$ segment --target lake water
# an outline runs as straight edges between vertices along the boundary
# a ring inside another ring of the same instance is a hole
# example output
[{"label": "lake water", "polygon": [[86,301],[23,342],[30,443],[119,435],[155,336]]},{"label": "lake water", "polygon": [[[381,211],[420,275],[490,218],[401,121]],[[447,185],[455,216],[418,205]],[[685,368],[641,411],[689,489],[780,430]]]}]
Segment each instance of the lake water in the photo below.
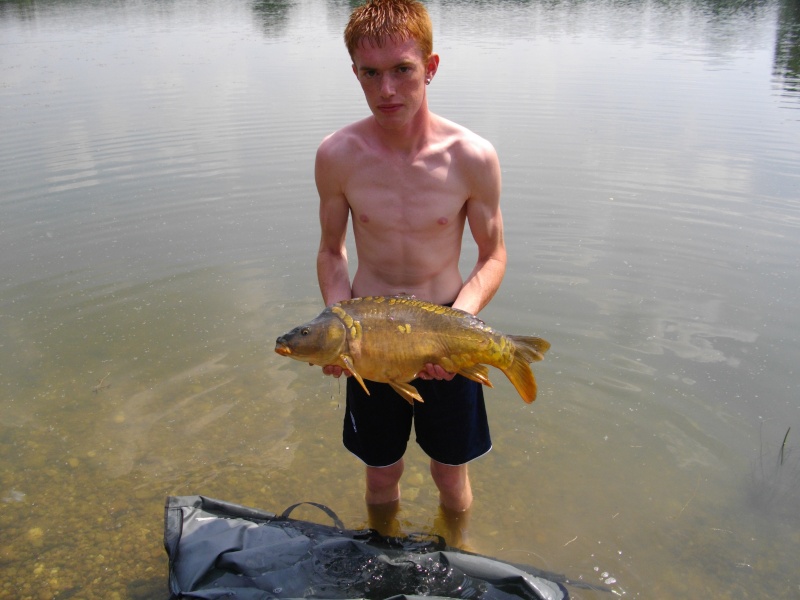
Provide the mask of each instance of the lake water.
[{"label": "lake water", "polygon": [[[565,0],[505,2],[430,0],[440,70],[429,90],[431,108],[492,140],[502,161],[509,266],[502,288],[481,317],[501,331],[541,335],[553,344],[544,362],[534,365],[541,392],[535,404],[525,405],[499,371],[487,396],[495,449],[470,467],[475,494],[468,539],[476,551],[608,586],[611,593],[572,588],[573,598],[787,598],[800,596],[800,339],[800,4],[791,0]],[[318,240],[317,199],[312,176],[314,152],[322,136],[368,113],[340,37],[352,4],[344,0],[5,1],[0,12],[0,598],[166,598],[162,511],[166,495],[203,494],[276,512],[302,499],[328,503],[351,528],[366,524],[361,465],[341,447],[343,384],[273,353],[274,337],[322,310],[314,268]],[[437,498],[422,451],[411,444],[399,520],[407,532],[437,531]],[[465,274],[476,255],[466,246]]]}]

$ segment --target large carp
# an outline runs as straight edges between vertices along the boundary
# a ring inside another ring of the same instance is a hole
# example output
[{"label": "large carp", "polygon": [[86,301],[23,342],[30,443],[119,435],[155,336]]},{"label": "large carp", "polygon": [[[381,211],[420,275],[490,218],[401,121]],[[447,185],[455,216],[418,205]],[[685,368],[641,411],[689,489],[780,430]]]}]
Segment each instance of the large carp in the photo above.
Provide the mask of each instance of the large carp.
[{"label": "large carp", "polygon": [[527,403],[536,399],[537,385],[528,363],[541,360],[551,344],[538,337],[506,335],[489,327],[481,320],[467,312],[403,296],[353,298],[328,307],[314,319],[277,338],[275,350],[278,354],[316,365],[337,365],[350,371],[369,395],[364,379],[390,384],[395,391],[410,403],[424,400],[410,383],[427,363],[438,364],[448,371],[457,373],[492,388],[486,364],[501,369]]}]

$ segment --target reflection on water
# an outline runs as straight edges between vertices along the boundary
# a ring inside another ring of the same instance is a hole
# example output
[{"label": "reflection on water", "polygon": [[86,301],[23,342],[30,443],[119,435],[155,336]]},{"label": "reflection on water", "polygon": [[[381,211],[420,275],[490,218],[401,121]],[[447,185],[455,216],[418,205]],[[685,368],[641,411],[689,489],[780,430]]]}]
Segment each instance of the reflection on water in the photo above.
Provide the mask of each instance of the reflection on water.
[{"label": "reflection on water", "polygon": [[786,0],[780,3],[775,50],[775,65],[774,72],[784,87],[788,96],[797,98],[800,91],[800,6],[796,1]]},{"label": "reflection on water", "polygon": [[259,19],[262,28],[266,36],[270,37],[279,35],[285,31],[290,21],[290,14],[296,2],[290,0],[255,0],[252,4],[252,9],[254,13]]},{"label": "reflection on water", "polygon": [[[464,535],[478,552],[559,572],[629,597],[794,597],[800,589],[794,556],[800,543],[797,368],[800,357],[798,197],[800,168],[798,3],[787,0],[732,2],[719,0],[502,2],[430,1],[442,66],[429,92],[434,110],[487,136],[498,149],[504,169],[504,207],[510,263],[505,282],[484,317],[504,332],[540,334],[554,344],[546,360],[536,365],[540,399],[526,406],[501,376],[487,395],[495,449],[471,467],[476,501]],[[0,2],[0,375],[0,598],[150,598],[166,596],[166,564],[161,542],[162,501],[167,494],[203,494],[275,511],[299,500],[324,501],[353,528],[367,524],[359,464],[340,447],[343,384],[272,354],[274,337],[321,309],[313,271],[317,236],[313,155],[323,135],[367,113],[340,36],[352,3],[344,0],[119,2]],[[395,527],[448,535],[423,454],[411,448]],[[575,598],[600,598],[608,595],[577,588]]]}]

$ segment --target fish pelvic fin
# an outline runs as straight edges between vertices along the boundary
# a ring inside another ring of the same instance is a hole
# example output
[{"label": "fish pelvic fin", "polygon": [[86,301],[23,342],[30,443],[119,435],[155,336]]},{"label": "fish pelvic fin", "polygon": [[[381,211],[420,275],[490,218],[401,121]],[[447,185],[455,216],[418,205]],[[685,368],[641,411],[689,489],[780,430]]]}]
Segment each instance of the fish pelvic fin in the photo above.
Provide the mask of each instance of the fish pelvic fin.
[{"label": "fish pelvic fin", "polygon": [[349,370],[359,383],[367,395],[369,396],[370,394],[362,377],[356,370],[353,364],[352,358],[347,354],[341,354],[340,359],[347,369]]},{"label": "fish pelvic fin", "polygon": [[398,382],[389,382],[389,385],[402,397],[413,406],[414,401],[424,402],[424,401],[416,388],[408,383]]},{"label": "fish pelvic fin", "polygon": [[471,380],[492,388],[493,386],[488,376],[488,368],[484,365],[480,364],[476,364],[468,367],[463,367],[457,371],[459,374]]},{"label": "fish pelvic fin", "polygon": [[507,337],[514,342],[516,354],[522,356],[525,361],[529,363],[543,360],[544,354],[551,347],[550,343],[543,339],[538,337],[526,336],[508,335]]}]

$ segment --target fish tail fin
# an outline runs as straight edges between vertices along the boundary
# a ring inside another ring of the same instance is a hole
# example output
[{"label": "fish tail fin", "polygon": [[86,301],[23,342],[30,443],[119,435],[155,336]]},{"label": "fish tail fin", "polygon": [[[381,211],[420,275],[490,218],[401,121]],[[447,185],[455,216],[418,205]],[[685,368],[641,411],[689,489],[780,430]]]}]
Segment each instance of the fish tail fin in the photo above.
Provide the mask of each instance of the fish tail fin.
[{"label": "fish tail fin", "polygon": [[527,361],[520,354],[516,354],[511,365],[503,371],[525,402],[530,403],[535,400],[537,393],[537,385],[535,379]]},{"label": "fish tail fin", "polygon": [[537,361],[541,361],[544,357],[544,353],[551,347],[550,343],[543,339],[538,337],[527,336],[507,335],[513,341],[515,346],[516,354],[522,355],[528,363]]},{"label": "fish tail fin", "polygon": [[526,403],[532,403],[537,397],[537,385],[532,371],[529,366],[530,362],[539,361],[544,358],[543,354],[550,348],[550,344],[545,340],[536,337],[524,336],[508,336],[515,344],[514,358],[511,365],[503,371]]}]

